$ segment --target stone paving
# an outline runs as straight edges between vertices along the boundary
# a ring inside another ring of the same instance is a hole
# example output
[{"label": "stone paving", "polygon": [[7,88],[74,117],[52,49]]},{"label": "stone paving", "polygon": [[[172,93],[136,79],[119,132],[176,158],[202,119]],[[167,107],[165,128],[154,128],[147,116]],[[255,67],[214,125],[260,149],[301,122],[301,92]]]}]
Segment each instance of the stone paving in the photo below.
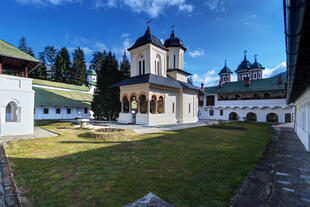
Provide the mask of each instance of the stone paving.
[{"label": "stone paving", "polygon": [[271,207],[310,207],[310,152],[307,152],[292,128],[280,126],[281,127],[275,127],[275,133],[268,145],[261,159],[257,162],[240,189],[240,193],[234,198],[231,206],[238,207],[258,206]]},{"label": "stone paving", "polygon": [[58,134],[51,132],[47,130],[43,129],[39,127],[35,127],[34,129],[34,133],[33,135],[29,135],[13,136],[2,136],[0,139],[0,144],[9,143],[7,142],[20,140],[27,139],[34,139],[39,138],[50,137],[57,136]]}]

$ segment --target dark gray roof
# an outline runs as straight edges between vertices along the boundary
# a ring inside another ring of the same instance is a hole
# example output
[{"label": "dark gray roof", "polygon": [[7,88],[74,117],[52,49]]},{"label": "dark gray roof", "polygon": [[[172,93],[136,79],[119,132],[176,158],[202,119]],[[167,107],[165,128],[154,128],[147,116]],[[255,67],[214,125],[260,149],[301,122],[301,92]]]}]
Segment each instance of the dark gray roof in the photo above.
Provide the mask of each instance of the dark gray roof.
[{"label": "dark gray roof", "polygon": [[175,88],[185,88],[197,90],[200,90],[200,88],[195,86],[191,84],[180,81],[178,81],[172,78],[168,77],[164,77],[149,73],[149,74],[142,75],[138,76],[131,77],[124,80],[111,86],[110,87],[110,88],[123,86],[128,85],[141,84],[146,83],[150,83],[158,85],[170,87]]},{"label": "dark gray roof", "polygon": [[231,70],[227,67],[227,66],[225,61],[225,65],[224,68],[220,71],[218,75],[220,75],[224,73],[231,73],[232,74]]},{"label": "dark gray roof", "polygon": [[186,51],[187,50],[184,45],[182,40],[178,39],[180,38],[175,37],[175,36],[173,29],[171,35],[169,39],[165,40],[164,46],[168,48],[169,47],[180,47]]},{"label": "dark gray roof", "polygon": [[235,72],[245,71],[243,70],[247,71],[249,68],[250,70],[251,64],[246,58],[246,55],[245,55],[243,60],[240,64]]},{"label": "dark gray roof", "polygon": [[192,75],[192,74],[183,70],[176,68],[171,68],[167,69],[167,72],[177,71],[178,72],[183,73],[188,76],[188,75]]},{"label": "dark gray roof", "polygon": [[213,87],[206,87],[204,91],[209,94],[231,93],[248,92],[253,91],[251,92],[258,91],[262,91],[281,90],[285,90],[286,76],[282,76],[282,82],[280,85],[278,82],[278,76],[276,77],[253,80],[250,81],[250,86],[245,86],[245,84],[244,80],[240,81],[222,83],[222,87],[217,86]]},{"label": "dark gray roof", "polygon": [[159,38],[158,38],[152,34],[152,33],[148,26],[146,31],[144,35],[137,39],[133,46],[128,49],[128,51],[129,51],[138,47],[142,46],[142,45],[150,43],[161,48],[165,50],[169,50],[167,48],[163,46]]},{"label": "dark gray roof", "polygon": [[255,69],[260,69],[264,70],[265,69],[261,64],[257,62],[257,58],[255,56],[255,60],[253,64],[251,65],[250,70]]}]

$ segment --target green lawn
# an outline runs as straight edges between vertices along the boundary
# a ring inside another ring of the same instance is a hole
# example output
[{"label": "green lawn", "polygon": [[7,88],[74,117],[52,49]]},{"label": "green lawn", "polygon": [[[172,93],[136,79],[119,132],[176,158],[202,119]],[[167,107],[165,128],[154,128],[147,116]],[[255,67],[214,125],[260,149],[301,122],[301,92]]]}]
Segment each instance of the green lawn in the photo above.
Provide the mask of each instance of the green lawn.
[{"label": "green lawn", "polygon": [[72,129],[70,123],[47,123],[44,127],[58,133],[63,136],[31,140],[23,140],[8,144],[6,150],[9,156],[16,180],[32,203],[32,206],[42,206],[46,207],[57,206],[83,206],[118,207],[141,198],[150,191],[167,201],[183,207],[190,206],[228,206],[231,198],[238,190],[244,179],[264,150],[267,143],[273,132],[270,126],[266,124],[244,123],[230,123],[230,125],[247,128],[248,130],[213,129],[206,127],[200,127],[171,132],[143,135],[136,135],[132,132],[125,133],[121,132],[111,137],[92,135],[91,130]]}]

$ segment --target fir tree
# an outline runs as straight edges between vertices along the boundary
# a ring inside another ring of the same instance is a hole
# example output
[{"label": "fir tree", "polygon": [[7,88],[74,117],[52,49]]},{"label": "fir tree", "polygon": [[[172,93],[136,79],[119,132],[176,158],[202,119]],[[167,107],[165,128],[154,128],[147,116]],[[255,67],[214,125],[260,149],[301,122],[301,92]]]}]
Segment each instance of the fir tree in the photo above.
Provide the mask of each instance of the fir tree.
[{"label": "fir tree", "polygon": [[44,53],[40,52],[42,53],[39,53],[39,58],[42,63],[36,70],[32,71],[32,73],[29,73],[29,77],[33,78],[42,79],[48,79],[47,73],[46,62],[45,58]]},{"label": "fir tree", "polygon": [[97,88],[96,88],[92,104],[91,104],[94,115],[96,119],[107,120],[115,120],[120,112],[119,88],[110,88],[108,87],[120,81],[120,72],[118,69],[118,63],[116,59],[114,53],[113,55],[111,51],[107,54],[105,51],[103,54],[103,59],[101,59],[99,64],[97,64],[99,71],[97,81]]},{"label": "fir tree", "polygon": [[44,49],[42,56],[43,55],[45,59],[45,65],[47,69],[47,73],[48,79],[52,79],[50,78],[53,77],[54,69],[53,71],[55,62],[56,61],[57,49],[54,48],[54,46],[46,46]]},{"label": "fir tree", "polygon": [[74,84],[81,85],[84,83],[86,83],[86,67],[84,54],[83,50],[78,47],[78,48],[74,50],[73,57],[73,63],[72,68],[74,72],[75,76],[73,82]]},{"label": "fir tree", "polygon": [[19,49],[28,54],[34,57],[34,53],[31,47],[30,46],[28,47],[26,40],[27,39],[23,36],[19,41],[19,44],[18,49]]},{"label": "fir tree", "polygon": [[105,50],[104,53],[103,53],[99,51],[98,52],[94,52],[93,54],[93,58],[90,62],[89,69],[91,69],[95,70],[97,74],[99,74],[100,68],[100,62],[101,64],[106,55],[106,54]]},{"label": "fir tree", "polygon": [[54,75],[53,80],[60,82],[69,83],[74,79],[74,74],[72,71],[70,58],[68,50],[64,47],[57,53],[55,60],[55,64],[53,65]]},{"label": "fir tree", "polygon": [[120,80],[124,80],[130,77],[130,64],[126,54],[126,51],[125,51],[122,59],[120,63]]}]

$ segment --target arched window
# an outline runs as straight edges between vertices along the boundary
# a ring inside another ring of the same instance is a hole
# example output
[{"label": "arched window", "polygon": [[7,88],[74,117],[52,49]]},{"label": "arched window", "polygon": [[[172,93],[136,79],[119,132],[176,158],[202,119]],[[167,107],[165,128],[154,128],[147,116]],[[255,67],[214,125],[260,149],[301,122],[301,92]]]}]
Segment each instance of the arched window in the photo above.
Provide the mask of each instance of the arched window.
[{"label": "arched window", "polygon": [[274,113],[271,113],[267,114],[266,118],[266,122],[277,123],[278,123],[278,115]]},{"label": "arched window", "polygon": [[140,95],[139,100],[140,113],[147,113],[147,105],[146,96],[144,95]]},{"label": "arched window", "polygon": [[160,55],[157,54],[156,56],[155,63],[155,74],[157,75],[161,75],[161,59]]},{"label": "arched window", "polygon": [[258,94],[254,94],[254,99],[260,99],[260,95]]},{"label": "arched window", "polygon": [[269,93],[265,93],[264,96],[265,99],[270,99],[270,94]]},{"label": "arched window", "polygon": [[285,123],[290,123],[291,121],[291,114],[290,113],[286,113],[285,116]]},{"label": "arched window", "polygon": [[134,94],[132,97],[131,95],[130,102],[131,100],[130,104],[132,104],[130,106],[131,110],[137,111],[138,110],[138,106],[136,97]]},{"label": "arched window", "polygon": [[174,68],[176,68],[176,55],[174,53],[174,61],[173,59],[174,63]]},{"label": "arched window", "polygon": [[157,104],[157,112],[160,113],[164,113],[164,100],[162,96],[160,96],[158,101]]},{"label": "arched window", "polygon": [[123,113],[129,113],[129,101],[127,96],[124,96],[122,101],[123,103]]},{"label": "arched window", "polygon": [[138,65],[139,69],[139,75],[144,75],[145,73],[145,61],[143,55],[140,55],[138,61],[138,63],[139,67]]},{"label": "arched window", "polygon": [[257,115],[254,113],[253,112],[249,112],[246,117],[246,121],[255,121],[256,123],[257,119]]},{"label": "arched window", "polygon": [[238,120],[238,116],[236,112],[231,112],[229,115],[229,120]]},{"label": "arched window", "polygon": [[151,99],[150,106],[150,113],[155,114],[156,112],[156,107],[157,99],[155,95],[153,95]]},{"label": "arched window", "polygon": [[16,103],[12,101],[11,102],[10,101],[6,107],[6,112],[5,121],[8,122],[17,122],[18,120],[18,116],[19,116],[18,112],[18,108]]}]

